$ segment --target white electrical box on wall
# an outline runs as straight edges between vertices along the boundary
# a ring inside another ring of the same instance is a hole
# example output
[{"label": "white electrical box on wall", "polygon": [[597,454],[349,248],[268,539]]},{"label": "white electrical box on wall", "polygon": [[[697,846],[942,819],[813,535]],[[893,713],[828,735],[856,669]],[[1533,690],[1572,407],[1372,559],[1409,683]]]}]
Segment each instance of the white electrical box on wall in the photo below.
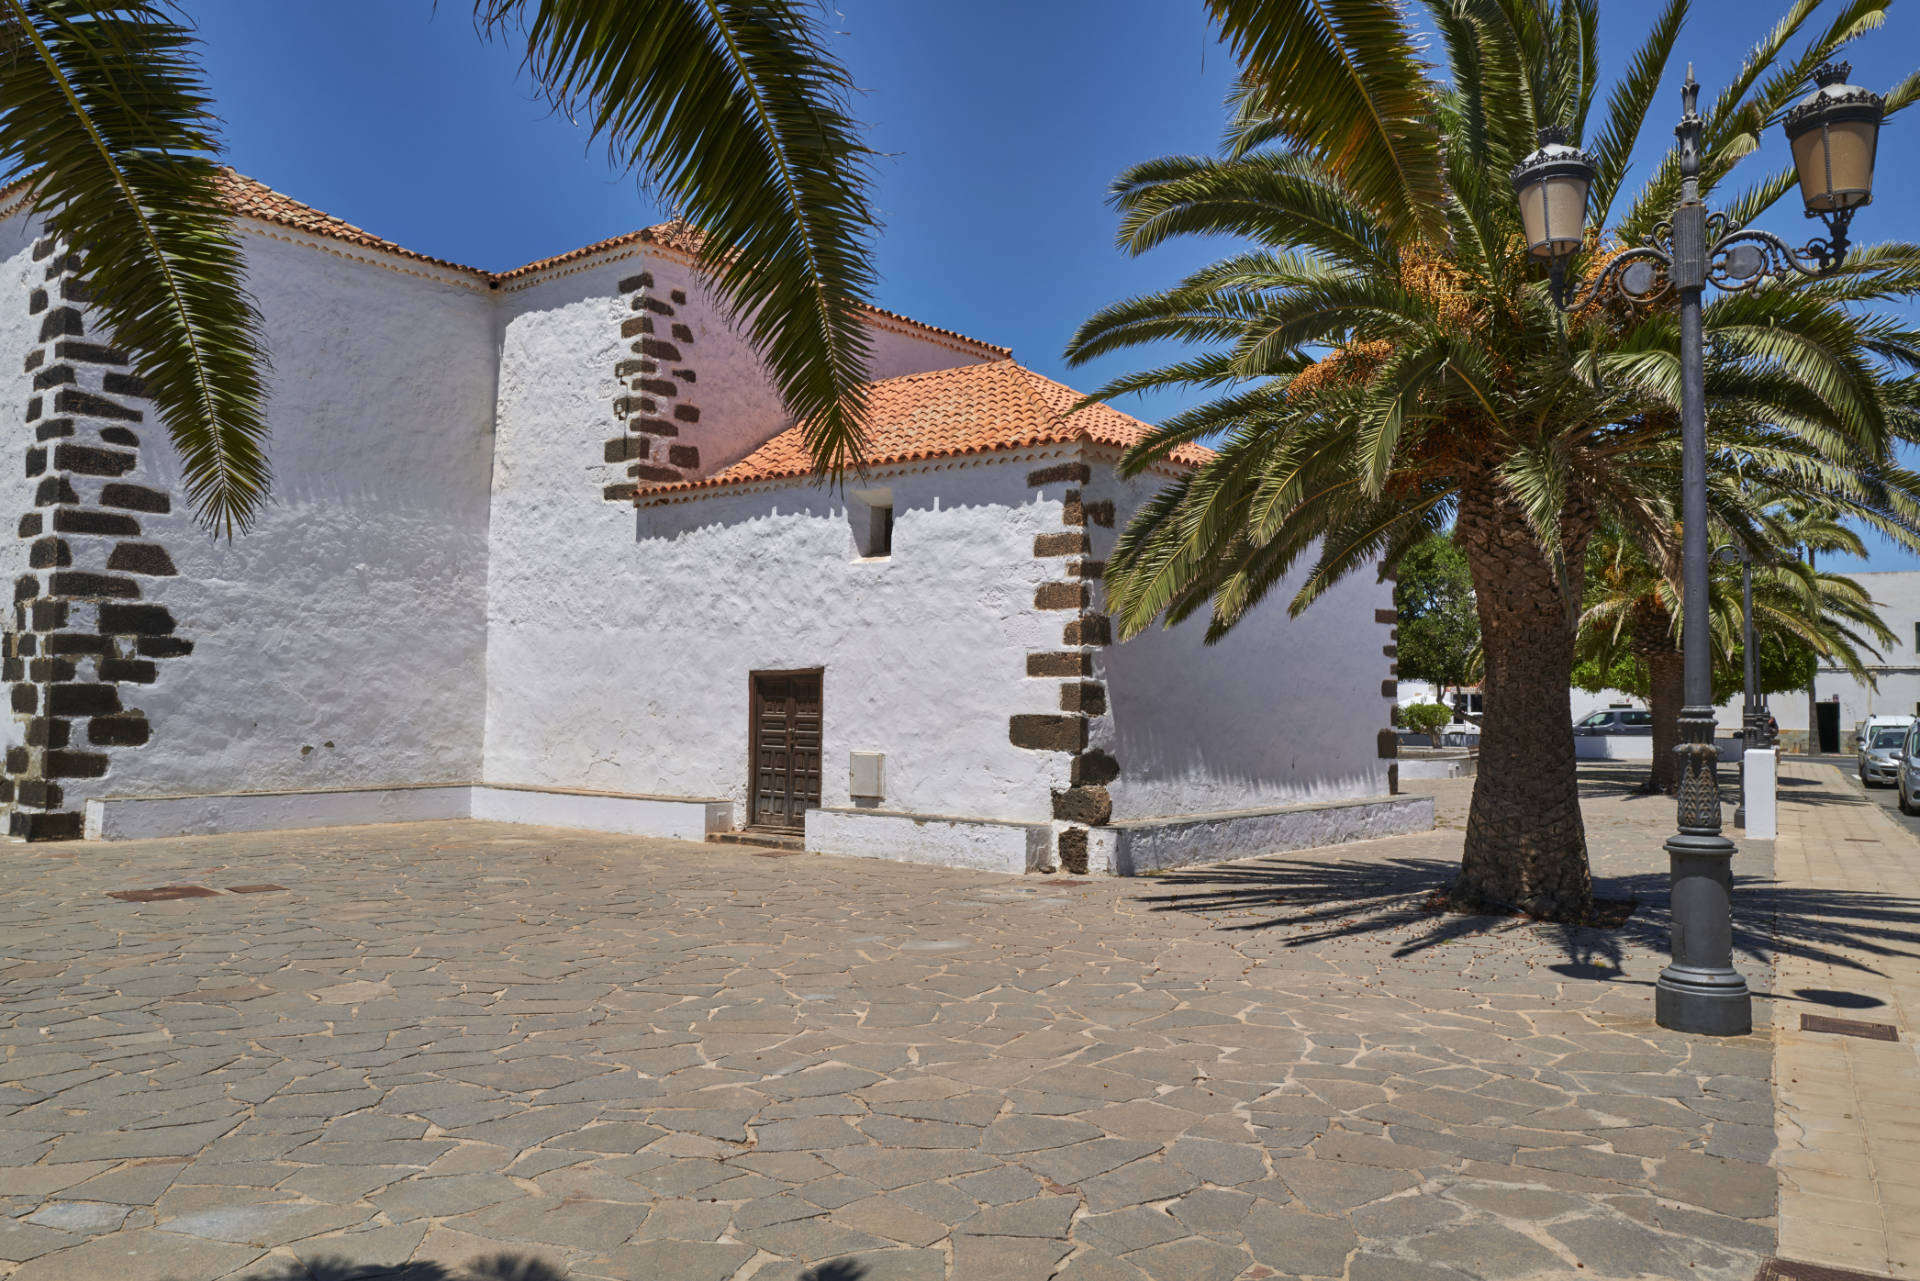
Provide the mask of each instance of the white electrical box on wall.
[{"label": "white electrical box on wall", "polygon": [[878,752],[854,751],[850,754],[849,791],[852,797],[881,799],[884,795],[884,754]]}]

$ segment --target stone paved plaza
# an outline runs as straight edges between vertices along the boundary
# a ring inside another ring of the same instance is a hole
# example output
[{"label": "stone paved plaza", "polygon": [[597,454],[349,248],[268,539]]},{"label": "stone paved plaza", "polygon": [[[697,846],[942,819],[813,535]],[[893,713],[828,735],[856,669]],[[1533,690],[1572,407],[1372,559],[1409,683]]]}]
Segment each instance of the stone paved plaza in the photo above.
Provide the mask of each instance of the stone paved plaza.
[{"label": "stone paved plaza", "polygon": [[[1643,897],[1630,926],[1606,933],[1440,916],[1419,909],[1457,860],[1466,783],[1440,783],[1442,831],[1133,881],[1026,878],[468,822],[7,850],[0,878],[0,1275],[15,1281],[344,1281],[345,1277],[624,1278],[633,1281],[997,1281],[1331,1277],[1375,1281],[1586,1276],[1750,1279],[1776,1242],[1769,1038],[1687,1039],[1651,1025],[1651,986],[1664,950],[1662,837],[1672,806],[1597,778],[1588,808],[1602,893]],[[1810,909],[1749,889],[1740,964],[1766,990],[1763,919]],[[199,885],[212,896],[129,903],[108,892]],[[1768,850],[1743,852],[1742,874],[1765,878]]]}]

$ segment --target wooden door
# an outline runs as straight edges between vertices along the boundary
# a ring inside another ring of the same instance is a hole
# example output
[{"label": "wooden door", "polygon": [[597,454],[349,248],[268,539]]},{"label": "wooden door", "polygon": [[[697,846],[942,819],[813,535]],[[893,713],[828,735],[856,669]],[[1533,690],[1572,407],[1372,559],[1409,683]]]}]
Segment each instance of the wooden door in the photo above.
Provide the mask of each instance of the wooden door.
[{"label": "wooden door", "polygon": [[822,672],[816,671],[752,673],[750,748],[752,767],[749,804],[752,826],[798,831],[804,828],[804,810],[819,806],[821,794],[822,738]]}]

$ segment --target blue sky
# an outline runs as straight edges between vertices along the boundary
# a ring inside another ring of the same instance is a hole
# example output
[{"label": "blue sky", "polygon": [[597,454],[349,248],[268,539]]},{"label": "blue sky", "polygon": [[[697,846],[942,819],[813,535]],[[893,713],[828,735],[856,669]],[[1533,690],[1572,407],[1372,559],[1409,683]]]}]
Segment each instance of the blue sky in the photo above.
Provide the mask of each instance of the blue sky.
[{"label": "blue sky", "polygon": [[[1142,362],[1136,353],[1069,370],[1059,354],[1077,325],[1097,307],[1163,285],[1224,252],[1220,243],[1171,244],[1135,261],[1115,250],[1106,186],[1127,165],[1165,153],[1208,150],[1218,137],[1232,64],[1210,35],[1200,0],[838,0],[831,12],[835,47],[863,90],[858,107],[880,152],[877,199],[886,225],[878,246],[880,305],[1006,346],[1031,368],[1087,389]],[[479,38],[463,0],[186,0],[205,40],[206,65],[235,167],[305,202],[422,252],[495,271],[656,222],[663,213],[531,92],[512,49]],[[1786,0],[1698,0],[1679,46],[1711,97]],[[1882,147],[1876,203],[1856,220],[1857,239],[1917,238],[1915,208],[1920,206],[1920,109],[1893,124]],[[1920,6],[1905,6],[1852,51],[1856,81],[1883,90],[1920,61]],[[1657,6],[1648,0],[1605,0],[1601,52],[1609,77],[1625,61]],[[1670,146],[1681,67],[1677,65],[1642,139],[1647,158]],[[1765,224],[1798,242],[1812,227],[1783,205]],[[1883,547],[1866,568],[1920,568],[1920,559]],[[1155,420],[1184,403],[1164,396],[1122,406]],[[1785,144],[1768,138],[1765,160],[1784,162]]]}]

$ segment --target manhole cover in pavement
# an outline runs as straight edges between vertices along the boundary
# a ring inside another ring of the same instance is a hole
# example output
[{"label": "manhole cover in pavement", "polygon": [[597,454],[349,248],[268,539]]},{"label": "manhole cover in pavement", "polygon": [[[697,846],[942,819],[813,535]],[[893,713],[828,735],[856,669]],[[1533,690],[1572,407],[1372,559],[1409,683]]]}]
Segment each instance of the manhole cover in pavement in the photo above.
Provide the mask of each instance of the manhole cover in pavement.
[{"label": "manhole cover in pavement", "polygon": [[1827,1033],[1893,1042],[1899,1039],[1896,1028],[1889,1024],[1844,1019],[1823,1015],[1803,1013],[1801,1017],[1801,1031]]},{"label": "manhole cover in pavement", "polygon": [[284,891],[286,887],[270,883],[261,883],[226,887],[229,893],[246,894]]},{"label": "manhole cover in pavement", "polygon": [[109,892],[107,896],[130,902],[151,902],[217,896],[217,891],[196,885],[173,885],[136,890]]}]

